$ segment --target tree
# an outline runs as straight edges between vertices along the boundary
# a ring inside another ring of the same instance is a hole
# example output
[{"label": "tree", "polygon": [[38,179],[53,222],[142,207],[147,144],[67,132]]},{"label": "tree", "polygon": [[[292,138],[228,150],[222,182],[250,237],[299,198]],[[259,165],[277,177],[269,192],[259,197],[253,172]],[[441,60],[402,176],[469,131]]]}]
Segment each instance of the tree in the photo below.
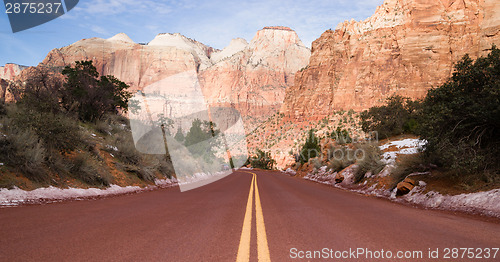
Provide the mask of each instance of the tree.
[{"label": "tree", "polygon": [[211,156],[213,155],[212,147],[217,146],[217,142],[214,140],[209,140],[217,135],[221,132],[216,129],[215,123],[207,121],[201,121],[200,119],[196,119],[192,121],[192,125],[188,133],[186,134],[184,142],[185,146],[189,147],[190,151],[195,155],[199,155],[200,156],[204,155]]},{"label": "tree", "polygon": [[414,133],[418,125],[418,113],[420,105],[420,101],[413,101],[410,99],[397,95],[387,98],[385,105],[373,107],[368,110],[363,111],[360,116],[361,118],[361,126],[364,132],[376,131],[380,137],[385,137],[385,138],[406,133]]},{"label": "tree", "polygon": [[276,162],[271,156],[270,152],[266,152],[259,149],[257,149],[255,155],[249,158],[249,163],[250,163],[252,167],[257,168],[272,170]]},{"label": "tree", "polygon": [[316,136],[314,132],[315,131],[314,129],[310,129],[308,133],[308,138],[307,136],[306,141],[302,148],[300,152],[300,163],[304,163],[308,162],[310,158],[318,157],[321,153],[321,149],[319,144],[319,140]]},{"label": "tree", "polygon": [[175,135],[174,138],[175,139],[179,142],[182,142],[180,143],[184,142],[185,138],[182,131],[181,127],[179,126]]},{"label": "tree", "polygon": [[47,68],[39,66],[40,67],[30,68],[26,70],[27,77],[23,83],[19,81],[10,86],[9,90],[13,96],[14,100],[17,104],[39,112],[52,113],[57,113],[61,111],[59,103],[63,82],[59,74],[51,71]]},{"label": "tree", "polygon": [[419,131],[421,137],[428,141],[425,152],[440,165],[462,173],[478,173],[488,170],[499,170],[500,162],[499,156],[500,152],[500,103],[500,50],[493,46],[490,53],[485,57],[481,57],[474,61],[466,54],[456,65],[455,71],[450,79],[443,85],[429,91],[423,102],[422,115],[422,125]]},{"label": "tree", "polygon": [[67,77],[62,94],[61,101],[63,108],[69,112],[74,112],[83,121],[94,121],[101,118],[105,113],[119,113],[119,111],[127,111],[128,107],[128,100],[132,97],[131,93],[127,91],[128,86],[113,76],[101,76],[99,79],[99,74],[92,61],[77,61],[74,67],[66,66],[61,73]]}]

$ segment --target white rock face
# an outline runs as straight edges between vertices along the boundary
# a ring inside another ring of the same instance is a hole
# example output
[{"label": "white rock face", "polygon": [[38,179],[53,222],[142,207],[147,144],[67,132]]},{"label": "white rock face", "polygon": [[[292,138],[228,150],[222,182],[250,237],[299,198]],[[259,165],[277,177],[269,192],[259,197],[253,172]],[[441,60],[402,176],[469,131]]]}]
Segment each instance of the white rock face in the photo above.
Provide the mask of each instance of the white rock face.
[{"label": "white rock face", "polygon": [[147,46],[152,46],[173,47],[190,52],[200,64],[200,69],[206,68],[213,65],[208,56],[210,48],[198,42],[188,38],[178,33],[173,34],[166,33],[162,34],[158,34]]},{"label": "white rock face", "polygon": [[310,56],[310,51],[302,42],[296,33],[296,32],[286,27],[266,27],[258,32],[249,44],[249,48],[253,51],[249,60],[251,65],[255,67],[259,66],[283,68],[284,71],[293,72],[294,73],[304,67],[304,61],[308,61]]},{"label": "white rock face", "polygon": [[120,41],[130,43],[135,43],[129,36],[124,33],[119,33],[112,37],[107,39],[109,41]]},{"label": "white rock face", "polygon": [[14,80],[14,78],[20,74],[22,70],[26,68],[26,66],[16,65],[18,64],[16,64],[9,63],[4,66],[1,66],[0,69],[0,79],[10,80],[10,81]]},{"label": "white rock face", "polygon": [[215,52],[211,55],[211,59],[214,64],[219,62],[222,60],[230,57],[237,53],[242,51],[248,47],[248,43],[245,39],[239,38],[237,38],[232,40],[228,46],[222,50],[217,52]]}]

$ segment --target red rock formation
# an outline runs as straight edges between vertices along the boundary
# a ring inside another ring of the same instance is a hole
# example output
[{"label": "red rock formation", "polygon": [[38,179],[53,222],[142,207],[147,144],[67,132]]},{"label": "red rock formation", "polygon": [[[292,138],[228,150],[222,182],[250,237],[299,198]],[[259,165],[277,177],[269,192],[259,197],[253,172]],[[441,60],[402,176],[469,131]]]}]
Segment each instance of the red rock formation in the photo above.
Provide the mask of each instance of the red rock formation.
[{"label": "red rock formation", "polygon": [[26,67],[20,65],[9,63],[4,66],[0,68],[0,101],[2,102],[9,98],[8,90],[8,87],[10,83],[16,79]]},{"label": "red rock formation", "polygon": [[134,43],[126,34],[119,34],[109,39],[92,38],[79,41],[69,46],[52,50],[42,62],[42,66],[61,67],[71,64],[79,60],[93,60],[100,74],[111,74],[131,86],[131,90],[141,90],[150,85],[175,74],[194,70],[199,73],[202,90],[210,104],[217,105],[231,105],[241,110],[243,115],[251,115],[260,119],[265,119],[271,114],[278,110],[284,98],[285,88],[292,86],[295,72],[306,65],[310,56],[310,50],[304,46],[294,31],[284,27],[261,29],[250,43],[242,39],[234,39],[229,46],[223,50],[215,50],[200,43],[178,34],[160,34],[149,43],[144,45]]},{"label": "red rock formation", "polygon": [[451,75],[454,63],[467,53],[473,58],[485,54],[493,43],[500,43],[500,1],[496,0],[386,0],[376,11],[373,16],[362,22],[348,21],[340,24],[335,31],[327,30],[320,38],[313,42],[311,59],[307,68],[297,74],[294,86],[288,89],[281,111],[288,117],[297,121],[308,118],[318,119],[331,114],[335,110],[347,109],[362,110],[380,104],[389,96],[396,94],[416,98],[422,98],[429,88],[439,86]]},{"label": "red rock formation", "polygon": [[[310,51],[303,44],[295,32],[288,28],[282,27],[266,27],[258,32],[249,44],[245,47],[239,42],[240,51],[236,52],[206,69],[201,71],[200,75],[201,85],[210,104],[217,105],[232,105],[245,115],[265,119],[274,113],[279,109],[284,98],[286,88],[293,85],[294,75],[298,70],[306,65],[310,56]],[[229,47],[239,44],[233,42]],[[225,48],[221,53],[226,52]]]},{"label": "red rock formation", "polygon": [[0,79],[8,80],[10,81],[14,80],[14,78],[20,74],[22,70],[26,68],[27,67],[15,64],[9,63],[2,67],[0,67]]}]

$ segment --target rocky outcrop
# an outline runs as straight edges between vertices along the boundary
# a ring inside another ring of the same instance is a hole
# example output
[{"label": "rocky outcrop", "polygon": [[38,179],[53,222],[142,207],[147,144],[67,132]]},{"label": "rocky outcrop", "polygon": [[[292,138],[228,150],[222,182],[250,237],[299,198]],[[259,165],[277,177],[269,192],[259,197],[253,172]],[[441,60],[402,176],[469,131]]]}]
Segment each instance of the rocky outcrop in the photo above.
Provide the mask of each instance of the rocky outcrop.
[{"label": "rocky outcrop", "polygon": [[79,60],[93,60],[100,74],[115,76],[129,85],[132,91],[140,90],[180,73],[193,71],[197,72],[203,92],[208,102],[213,105],[232,106],[241,110],[243,115],[251,115],[257,119],[267,118],[271,114],[278,110],[284,98],[285,89],[293,84],[294,74],[308,63],[310,55],[310,50],[304,46],[294,31],[289,28],[281,27],[269,27],[259,31],[249,44],[243,39],[234,39],[224,50],[216,50],[179,34],[160,34],[147,44],[136,44],[126,35],[122,33],[108,39],[94,38],[81,40],[69,46],[52,50],[41,65],[58,68],[71,64]]},{"label": "rocky outcrop", "polygon": [[9,63],[4,66],[0,67],[0,102],[4,102],[9,95],[8,92],[8,88],[9,84],[13,81],[20,75],[23,70],[27,68],[26,66],[16,65],[18,64],[16,64]]},{"label": "rocky outcrop", "polygon": [[209,103],[214,105],[233,106],[240,110],[244,115],[267,118],[279,109],[284,98],[286,88],[293,85],[295,73],[307,64],[310,56],[310,50],[304,46],[296,33],[288,27],[266,27],[258,32],[248,45],[240,39],[233,40],[229,46],[220,52],[213,54],[213,60],[218,62],[206,69],[201,71],[200,78],[204,93]]},{"label": "rocky outcrop", "polygon": [[18,65],[16,64],[9,63],[4,66],[0,67],[0,79],[8,80],[10,81],[14,80],[16,76],[18,76],[21,72],[23,70],[27,67],[25,66]]},{"label": "rocky outcrop", "polygon": [[493,43],[500,43],[500,1],[493,0],[386,0],[376,11],[373,16],[364,21],[358,22],[351,20],[340,24],[335,31],[328,30],[312,44],[312,54],[309,65],[296,76],[295,85],[288,90],[281,111],[290,119],[297,121],[301,119],[314,118],[318,119],[331,114],[336,110],[363,110],[382,103],[389,96],[396,94],[418,99],[424,96],[429,88],[439,86],[453,73],[453,65],[466,53],[474,58],[487,53]]}]

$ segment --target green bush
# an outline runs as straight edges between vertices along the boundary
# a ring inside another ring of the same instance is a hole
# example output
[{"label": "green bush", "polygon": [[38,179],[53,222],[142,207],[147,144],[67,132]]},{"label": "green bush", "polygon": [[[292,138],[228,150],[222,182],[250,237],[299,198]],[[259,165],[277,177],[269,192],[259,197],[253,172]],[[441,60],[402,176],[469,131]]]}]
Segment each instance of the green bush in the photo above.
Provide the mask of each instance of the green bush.
[{"label": "green bush", "polygon": [[388,98],[385,105],[373,107],[368,110],[363,111],[360,116],[361,120],[361,127],[364,132],[376,131],[380,137],[384,137],[385,138],[406,133],[416,133],[418,126],[419,113],[421,105],[420,101],[413,101],[408,98],[405,98],[401,96],[393,96]]},{"label": "green bush", "polygon": [[62,70],[62,74],[68,77],[61,90],[61,96],[60,101],[65,111],[75,113],[81,121],[92,122],[102,118],[106,113],[117,113],[128,110],[128,100],[132,97],[131,93],[127,91],[128,86],[113,76],[100,76],[92,61],[77,61],[74,67],[67,66]]},{"label": "green bush", "polygon": [[351,149],[347,147],[343,146],[338,147],[330,146],[328,150],[329,157],[328,155],[329,162],[328,167],[328,168],[333,170],[334,172],[338,172],[355,163],[355,150]]},{"label": "green bush", "polygon": [[429,158],[437,164],[450,170],[457,174],[478,174],[488,171],[499,174],[500,166],[500,118],[500,50],[493,46],[491,51],[486,57],[482,57],[474,61],[466,54],[456,65],[454,74],[445,84],[429,91],[423,102],[421,126],[419,133],[422,138],[428,141],[425,151]]},{"label": "green bush", "polygon": [[314,158],[321,155],[321,150],[318,137],[314,134],[315,129],[310,129],[307,137],[305,143],[300,151],[300,162],[302,163],[306,163],[310,160],[308,159]]},{"label": "green bush", "polygon": [[257,168],[271,170],[273,169],[276,162],[273,158],[272,160],[271,154],[270,152],[266,152],[259,149],[257,149],[255,155],[250,157],[249,159],[249,163],[250,163],[252,167]]},{"label": "green bush", "polygon": [[101,186],[110,186],[109,176],[100,174],[102,168],[100,168],[96,161],[86,154],[82,153],[77,155],[73,161],[72,166],[70,170],[72,175],[78,179],[90,185]]},{"label": "green bush", "polygon": [[35,132],[28,129],[21,129],[11,124],[10,121],[3,119],[0,123],[0,161],[11,166],[17,167],[22,172],[31,180],[39,182],[44,182],[49,178],[45,171],[44,162],[47,152],[42,143],[39,139]]}]

